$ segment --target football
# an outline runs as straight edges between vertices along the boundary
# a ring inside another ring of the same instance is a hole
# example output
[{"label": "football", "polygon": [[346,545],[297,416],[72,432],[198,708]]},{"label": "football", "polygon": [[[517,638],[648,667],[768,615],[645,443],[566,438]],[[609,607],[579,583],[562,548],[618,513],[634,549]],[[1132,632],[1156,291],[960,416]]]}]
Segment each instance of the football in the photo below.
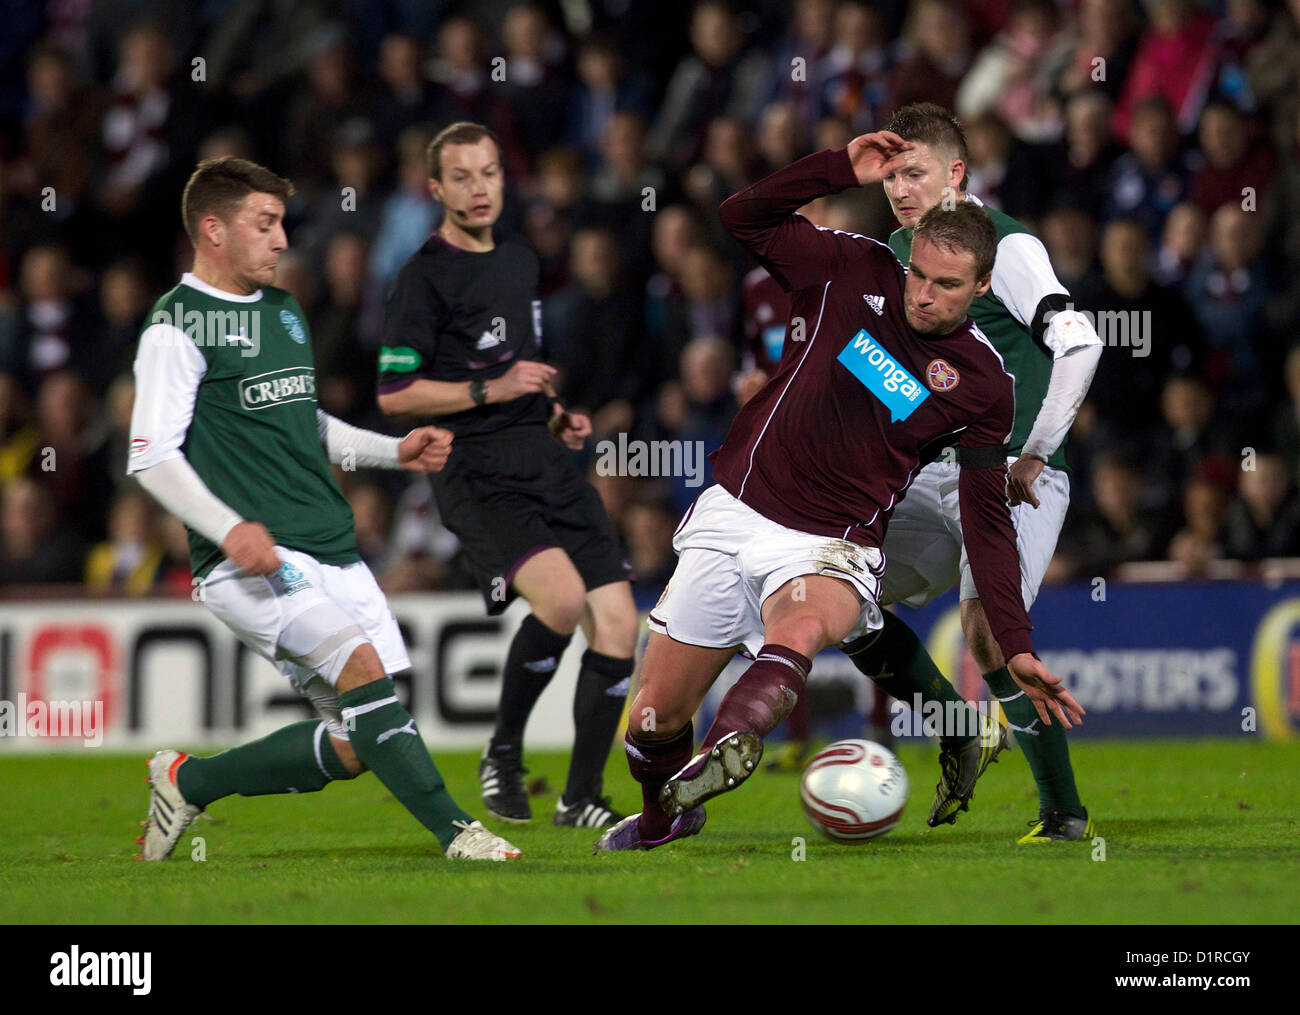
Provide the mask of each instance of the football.
[{"label": "football", "polygon": [[843,740],[831,744],[815,756],[803,773],[800,789],[803,808],[813,826],[829,838],[846,842],[860,842],[884,835],[897,824],[908,798],[908,782],[905,770],[894,754],[879,744],[864,740]]}]

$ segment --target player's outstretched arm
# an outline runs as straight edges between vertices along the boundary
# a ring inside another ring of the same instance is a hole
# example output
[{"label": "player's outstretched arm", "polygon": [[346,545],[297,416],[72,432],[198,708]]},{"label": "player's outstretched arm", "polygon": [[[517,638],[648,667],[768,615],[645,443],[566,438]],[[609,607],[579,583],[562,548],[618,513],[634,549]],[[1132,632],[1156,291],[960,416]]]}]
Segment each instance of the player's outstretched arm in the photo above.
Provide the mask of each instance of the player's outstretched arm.
[{"label": "player's outstretched arm", "polygon": [[[799,160],[729,197],[718,209],[723,226],[761,262],[785,290],[792,291],[823,283],[841,271],[850,260],[870,256],[876,249],[893,264],[896,260],[886,247],[866,238],[849,236],[818,228],[795,211],[813,199],[861,185],[864,180],[873,180],[879,171],[902,165],[902,151],[895,151],[884,138],[894,138],[900,146],[909,144],[885,132],[856,139],[847,149],[819,152]],[[893,151],[892,161],[883,154]]]},{"label": "player's outstretched arm", "polygon": [[318,409],[317,413],[318,431],[330,462],[349,468],[366,467],[435,472],[443,468],[451,451],[452,435],[450,431],[432,426],[416,428],[402,438],[388,436],[350,425]]},{"label": "player's outstretched arm", "polygon": [[1005,493],[1006,475],[1004,446],[969,447],[961,446],[962,466],[959,477],[959,497],[964,542],[976,587],[992,631],[1007,662],[1009,672],[1031,700],[1044,724],[1049,725],[1054,714],[1066,729],[1081,723],[1085,710],[1034,655],[1030,633],[1032,626],[1023,604],[1018,549]]}]

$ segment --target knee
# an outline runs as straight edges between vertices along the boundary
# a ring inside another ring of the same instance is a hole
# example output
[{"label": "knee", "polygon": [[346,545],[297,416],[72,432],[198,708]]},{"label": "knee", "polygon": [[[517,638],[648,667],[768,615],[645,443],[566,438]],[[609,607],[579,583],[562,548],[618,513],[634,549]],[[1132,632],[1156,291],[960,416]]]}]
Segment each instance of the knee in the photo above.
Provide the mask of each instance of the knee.
[{"label": "knee", "polygon": [[630,658],[635,651],[639,625],[639,618],[634,604],[629,596],[627,603],[593,612],[593,629],[592,648],[601,653],[617,658]]},{"label": "knee", "polygon": [[694,709],[690,704],[675,697],[655,694],[652,688],[643,687],[639,691],[628,712],[628,732],[635,737],[649,737],[657,739],[671,738],[690,722],[694,714]]},{"label": "knee", "polygon": [[802,612],[782,619],[779,623],[769,626],[765,631],[765,640],[770,643],[782,645],[811,658],[824,647],[837,639],[833,637],[825,618],[813,612]]},{"label": "knee", "polygon": [[575,631],[586,607],[585,590],[580,582],[573,583],[565,582],[557,585],[531,603],[532,611],[543,624],[560,634],[569,635]]}]

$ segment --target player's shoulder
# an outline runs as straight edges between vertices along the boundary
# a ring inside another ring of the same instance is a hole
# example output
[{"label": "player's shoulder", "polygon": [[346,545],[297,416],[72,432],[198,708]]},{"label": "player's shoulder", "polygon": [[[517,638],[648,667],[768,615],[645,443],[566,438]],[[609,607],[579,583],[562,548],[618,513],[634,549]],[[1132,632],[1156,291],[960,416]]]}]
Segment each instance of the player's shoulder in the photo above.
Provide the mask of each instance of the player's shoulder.
[{"label": "player's shoulder", "polygon": [[994,225],[999,243],[1006,237],[1019,234],[1034,235],[1025,225],[1006,213],[983,202],[976,195],[968,194],[967,200],[982,208],[992,221]]},{"label": "player's shoulder", "polygon": [[968,316],[963,326],[946,341],[950,343],[948,347],[968,363],[970,367],[997,379],[1011,376],[1001,354],[976,322]]}]

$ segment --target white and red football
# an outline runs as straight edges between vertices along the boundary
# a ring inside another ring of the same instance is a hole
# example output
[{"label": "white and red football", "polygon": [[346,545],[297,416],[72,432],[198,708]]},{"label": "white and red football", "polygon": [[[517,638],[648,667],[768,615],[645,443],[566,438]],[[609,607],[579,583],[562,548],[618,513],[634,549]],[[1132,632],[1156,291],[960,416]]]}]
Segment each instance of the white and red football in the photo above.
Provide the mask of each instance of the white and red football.
[{"label": "white and red football", "polygon": [[831,744],[814,757],[803,773],[800,790],[804,810],[813,826],[829,838],[846,842],[864,841],[884,835],[897,824],[908,799],[908,782],[905,770],[894,754],[879,744],[864,740],[843,740]]}]

